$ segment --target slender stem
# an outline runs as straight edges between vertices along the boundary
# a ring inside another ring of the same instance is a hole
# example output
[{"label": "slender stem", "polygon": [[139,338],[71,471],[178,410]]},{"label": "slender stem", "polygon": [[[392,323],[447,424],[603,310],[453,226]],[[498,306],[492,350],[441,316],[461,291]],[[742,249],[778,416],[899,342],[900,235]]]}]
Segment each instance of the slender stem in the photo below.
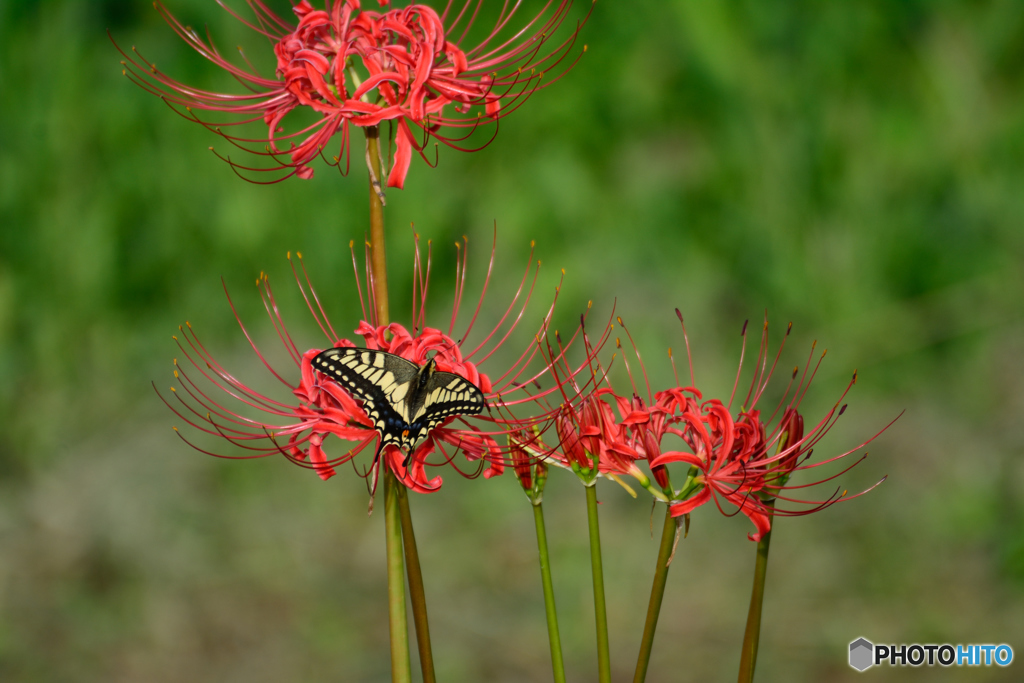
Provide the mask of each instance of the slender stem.
[{"label": "slender stem", "polygon": [[391,471],[384,467],[385,522],[388,587],[389,620],[391,652],[392,683],[411,683],[411,669],[405,596],[405,584],[403,572],[402,530],[399,515],[399,496],[398,489],[402,486]]},{"label": "slender stem", "polygon": [[[757,545],[755,572],[752,592],[744,638],[742,647],[740,669],[738,679],[739,683],[752,683],[756,662],[762,616],[762,610],[770,541],[772,532],[768,531],[762,536]],[[768,504],[769,510],[773,509],[772,504]]]},{"label": "slender stem", "polygon": [[597,637],[598,662],[600,683],[610,683],[610,658],[607,619],[598,515],[596,489],[596,481],[589,485],[585,486],[586,493],[592,569]]},{"label": "slender stem", "polygon": [[389,313],[383,204],[377,190],[374,186],[374,177],[379,185],[381,181],[381,168],[379,148],[379,126],[364,127],[367,141],[367,158],[370,165],[371,176],[369,186],[370,214],[371,270],[373,275],[374,295],[376,303],[377,325],[386,325],[390,322]]},{"label": "slender stem", "polygon": [[[411,671],[403,562],[403,537],[400,510],[401,485],[385,464],[384,471],[385,522],[392,677],[393,683],[411,683]],[[370,215],[371,269],[376,307],[376,324],[388,325],[389,316],[383,205],[374,185],[374,178],[379,183],[381,172],[379,153],[379,128],[366,126],[367,157],[370,167],[369,197],[370,201]]]},{"label": "slender stem", "polygon": [[634,677],[634,683],[644,683],[646,676],[652,650],[653,642],[664,594],[669,566],[669,559],[677,529],[677,525],[669,507],[666,513],[653,582],[649,605]]},{"label": "slender stem", "polygon": [[411,603],[423,678],[423,683],[435,683],[436,680],[431,646],[424,587],[414,532],[412,524],[407,491],[404,486],[398,486],[399,506]]},{"label": "slender stem", "polygon": [[565,674],[551,573],[550,562],[542,504],[538,502],[533,504],[541,571],[553,672],[554,683],[565,683]]}]

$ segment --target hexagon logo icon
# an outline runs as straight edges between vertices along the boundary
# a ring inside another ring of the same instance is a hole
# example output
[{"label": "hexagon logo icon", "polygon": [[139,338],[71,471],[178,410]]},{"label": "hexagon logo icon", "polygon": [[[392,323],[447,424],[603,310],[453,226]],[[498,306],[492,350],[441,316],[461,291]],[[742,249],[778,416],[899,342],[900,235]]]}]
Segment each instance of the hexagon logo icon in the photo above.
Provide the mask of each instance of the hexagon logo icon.
[{"label": "hexagon logo icon", "polygon": [[858,671],[862,672],[873,665],[873,644],[862,636],[849,644],[849,665]]}]

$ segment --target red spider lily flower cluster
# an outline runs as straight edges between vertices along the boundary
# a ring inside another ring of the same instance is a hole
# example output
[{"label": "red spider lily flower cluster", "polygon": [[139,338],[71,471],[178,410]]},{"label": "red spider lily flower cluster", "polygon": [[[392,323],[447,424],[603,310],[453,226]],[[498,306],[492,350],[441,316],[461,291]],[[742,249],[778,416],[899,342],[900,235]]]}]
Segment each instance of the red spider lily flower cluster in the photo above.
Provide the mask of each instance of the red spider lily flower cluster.
[{"label": "red spider lily flower cluster", "polygon": [[598,353],[610,337],[613,326],[608,323],[597,341],[593,344],[585,330],[585,315],[580,327],[587,356],[581,367],[589,369],[589,378],[582,384],[578,381],[579,371],[571,372],[560,337],[556,334],[560,349],[556,355],[549,345],[547,351],[552,376],[558,383],[562,398],[561,406],[553,410],[559,447],[542,450],[543,455],[549,462],[574,471],[589,486],[601,475],[618,480],[619,475],[631,476],[660,499],[667,500],[666,496],[651,485],[650,479],[636,464],[645,457],[641,444],[637,443],[638,435],[642,435],[644,426],[650,422],[650,412],[637,400],[631,401],[619,396],[608,386],[601,386],[607,382],[606,373],[597,360]]},{"label": "red spider lily flower cluster", "polygon": [[[430,135],[452,148],[468,150],[462,143],[482,124],[494,122],[514,110],[535,91],[558,80],[575,62],[565,64],[587,13],[566,38],[554,46],[547,45],[568,15],[572,0],[549,0],[539,14],[524,23],[517,22],[521,3],[504,4],[491,30],[475,45],[462,44],[479,15],[482,2],[467,0],[459,9],[449,0],[441,13],[422,3],[394,9],[389,0],[378,0],[382,11],[362,10],[359,0],[325,0],[324,9],[316,9],[306,0],[292,7],[298,21],[295,26],[270,10],[262,0],[247,0],[255,19],[246,19],[229,9],[232,15],[273,42],[277,62],[275,78],[261,76],[246,58],[244,67],[225,58],[213,43],[173,17],[161,3],[154,3],[165,19],[192,48],[240,81],[250,93],[226,94],[192,88],[165,75],[132,48],[133,55],[121,50],[125,73],[144,88],[185,109],[184,116],[203,124],[243,149],[268,158],[269,164],[260,168],[232,165],[235,170],[285,172],[272,183],[293,175],[308,179],[314,174],[310,162],[322,154],[335,133],[342,139],[332,165],[349,164],[349,126],[376,126],[385,120],[397,123],[394,161],[386,184],[402,188],[414,151],[425,157],[423,149]],[[268,128],[265,140],[228,135],[221,127],[261,120]],[[298,108],[309,108],[320,117],[315,123],[285,131],[285,117]],[[200,120],[192,109],[237,115],[241,118],[219,122]],[[543,78],[552,70],[562,69],[556,77]]]},{"label": "red spider lily flower cluster", "polygon": [[540,430],[530,430],[520,429],[508,434],[509,454],[510,463],[520,484],[527,496],[535,506],[542,502],[543,492],[547,478],[547,465]]},{"label": "red spider lily flower cluster", "polygon": [[[481,310],[494,263],[494,251],[477,307],[457,342],[453,336],[465,285],[467,248],[461,248],[456,270],[456,287],[449,331],[426,326],[425,310],[430,276],[430,246],[424,264],[417,239],[414,263],[412,330],[396,323],[383,326],[374,321],[373,281],[367,260],[366,283],[360,284],[358,263],[353,249],[353,263],[364,318],[355,331],[367,348],[383,350],[422,365],[431,353],[439,370],[454,373],[475,384],[486,396],[491,413],[470,417],[453,416],[434,429],[411,455],[389,444],[360,475],[369,480],[372,494],[382,465],[389,467],[406,487],[422,493],[439,489],[442,477],[428,477],[427,468],[450,464],[463,475],[492,477],[501,473],[510,459],[508,446],[499,446],[499,437],[521,432],[542,433],[552,421],[544,412],[520,418],[514,414],[540,404],[556,387],[530,395],[525,390],[549,372],[545,364],[537,362],[538,343],[532,342],[509,368],[495,379],[479,369],[509,338],[522,319],[536,284],[539,263],[531,259],[517,292],[497,324],[477,345],[467,350],[466,343]],[[218,457],[247,459],[282,454],[295,463],[314,470],[324,480],[334,476],[336,466],[352,461],[369,446],[378,452],[379,436],[362,403],[329,377],[312,368],[311,361],[322,349],[300,350],[286,330],[266,274],[257,280],[267,312],[287,352],[296,367],[297,384],[270,365],[240,321],[244,334],[264,365],[291,393],[291,399],[284,402],[258,392],[234,377],[210,355],[189,324],[182,328],[183,340],[175,337],[188,364],[175,362],[175,376],[181,386],[171,389],[177,402],[165,400],[179,417],[201,432],[226,439],[246,452],[242,455],[219,454],[199,447],[179,432],[180,436],[199,450]],[[336,335],[300,259],[302,276],[291,262],[297,284],[316,323],[333,347],[355,347],[355,343]],[[325,440],[331,435],[356,444],[340,455],[330,458]],[[453,457],[458,450],[481,465],[473,472],[460,470]],[[536,333],[537,340],[545,337],[560,286]],[[216,398],[219,393],[233,400]]]},{"label": "red spider lily flower cluster", "polygon": [[[596,469],[599,474],[630,475],[639,478],[643,476],[637,469],[635,461],[641,457],[640,452],[631,445],[630,429],[636,424],[648,421],[646,412],[632,410],[628,401],[616,395],[610,388],[605,387],[581,397],[579,408],[574,408],[570,402],[564,405],[556,420],[564,461],[569,466],[589,470]],[[613,408],[604,400],[606,396],[615,402],[619,408],[620,418],[616,417]]]},{"label": "red spider lily flower cluster", "polygon": [[[782,398],[768,417],[757,407],[778,365],[784,343],[780,346],[769,368],[768,325],[765,320],[754,376],[741,408],[734,416],[733,407],[743,365],[743,352],[730,400],[706,399],[693,384],[693,364],[690,358],[691,386],[677,386],[653,394],[640,355],[633,346],[647,385],[647,400],[642,399],[631,371],[632,399],[623,398],[606,385],[588,393],[572,383],[579,409],[562,409],[557,418],[559,447],[548,454],[554,463],[573,468],[596,468],[601,475],[630,474],[659,499],[669,502],[673,516],[685,515],[711,500],[723,511],[722,500],[749,518],[757,530],[748,537],[757,542],[771,527],[773,515],[801,516],[862,495],[882,482],[853,495],[838,490],[823,501],[797,498],[790,491],[814,486],[836,479],[864,459],[865,454],[840,472],[809,483],[789,484],[790,477],[797,472],[817,468],[843,459],[875,439],[884,429],[853,449],[820,461],[810,462],[814,445],[828,432],[847,407],[841,403],[856,380],[856,372],[835,406],[810,429],[806,429],[799,407],[824,357],[824,352],[812,367],[814,347],[802,372],[795,367]],[[666,468],[671,463],[685,463],[692,467],[681,489],[673,489]],[[664,450],[664,439],[670,435],[681,439],[688,450]],[[645,460],[661,491],[654,487],[638,464]],[[607,384],[607,372],[591,374],[594,386]],[[745,350],[746,323],[742,335]]]}]

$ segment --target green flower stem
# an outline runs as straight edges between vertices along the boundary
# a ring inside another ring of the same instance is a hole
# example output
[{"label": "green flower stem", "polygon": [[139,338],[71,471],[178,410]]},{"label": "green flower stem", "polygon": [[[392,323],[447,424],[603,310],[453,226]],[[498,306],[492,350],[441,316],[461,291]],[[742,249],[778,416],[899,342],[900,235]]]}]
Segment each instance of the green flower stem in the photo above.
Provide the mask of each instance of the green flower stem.
[{"label": "green flower stem", "polygon": [[542,504],[540,501],[532,504],[535,520],[541,572],[553,671],[554,683],[565,683],[565,676],[563,659],[551,573],[550,562]]},{"label": "green flower stem", "polygon": [[[373,289],[378,325],[386,325],[390,322],[389,312],[383,203],[379,190],[383,181],[380,157],[379,126],[364,127],[367,143],[367,158],[370,168],[369,192],[371,229],[370,233],[371,271],[373,279]],[[375,178],[377,186],[374,186]]]},{"label": "green flower stem", "polygon": [[[738,679],[739,683],[751,683],[753,679],[758,648],[762,614],[763,599],[770,542],[772,531],[767,531],[757,544],[755,571],[752,593],[742,648],[739,674]],[[768,503],[770,520],[773,503]]]},{"label": "green flower stem", "polygon": [[600,538],[595,478],[591,484],[585,486],[586,493],[592,569],[593,579],[599,674],[599,683],[610,683],[610,658],[607,619]]},{"label": "green flower stem", "polygon": [[657,500],[667,503],[670,501],[669,495],[664,491],[656,486],[649,480],[640,480],[640,485],[652,495]]},{"label": "green flower stem", "polygon": [[403,566],[402,531],[399,510],[399,495],[398,490],[402,485],[388,468],[383,467],[384,488],[389,617],[392,675],[392,683],[411,683],[411,664],[408,637],[408,627],[405,598],[405,586]]},{"label": "green flower stem", "polygon": [[653,582],[649,605],[634,677],[634,683],[644,683],[646,676],[650,659],[656,627],[658,622],[666,584],[670,557],[677,528],[677,524],[671,514],[671,508],[667,506],[666,513]]},{"label": "green flower stem", "polygon": [[436,680],[431,646],[425,594],[417,547],[410,512],[407,489],[403,486],[398,486],[398,497],[407,574],[419,654],[423,679],[423,683],[435,683]]},{"label": "green flower stem", "polygon": [[[401,485],[390,470],[384,465],[383,472],[389,620],[392,675],[392,683],[411,683],[411,669],[405,596],[405,580],[403,562],[402,522],[400,518],[399,489]],[[370,178],[369,184],[371,261],[370,266],[373,283],[373,291],[378,325],[388,325],[389,317],[383,203],[378,192],[381,176],[378,127],[365,127]]]}]

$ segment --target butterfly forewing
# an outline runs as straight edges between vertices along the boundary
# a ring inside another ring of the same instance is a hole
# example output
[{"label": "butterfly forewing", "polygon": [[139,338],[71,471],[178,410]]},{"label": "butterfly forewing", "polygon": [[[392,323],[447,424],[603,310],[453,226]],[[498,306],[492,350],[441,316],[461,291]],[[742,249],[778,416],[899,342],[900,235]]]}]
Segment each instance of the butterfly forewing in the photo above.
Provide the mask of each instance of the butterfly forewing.
[{"label": "butterfly forewing", "polygon": [[407,423],[406,403],[413,380],[417,377],[418,367],[413,363],[393,354],[369,349],[357,348],[333,348],[318,354],[312,361],[313,367],[336,381],[354,396],[364,401],[364,408],[382,437],[382,445],[389,443],[401,446],[403,432]]}]

